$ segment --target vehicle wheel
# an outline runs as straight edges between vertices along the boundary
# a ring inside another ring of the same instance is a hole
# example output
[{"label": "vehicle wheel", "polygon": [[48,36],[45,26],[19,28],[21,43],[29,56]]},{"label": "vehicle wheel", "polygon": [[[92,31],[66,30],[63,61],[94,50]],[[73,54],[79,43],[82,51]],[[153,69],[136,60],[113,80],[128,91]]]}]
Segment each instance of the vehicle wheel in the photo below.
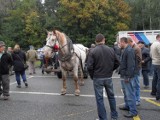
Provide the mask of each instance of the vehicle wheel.
[{"label": "vehicle wheel", "polygon": [[87,79],[88,77],[88,73],[84,73],[84,77],[82,78]]},{"label": "vehicle wheel", "polygon": [[62,77],[62,72],[60,71],[61,72],[57,72],[57,76],[60,80]]},{"label": "vehicle wheel", "polygon": [[88,77],[88,71],[86,65],[84,68],[84,72],[83,73],[84,79],[87,79]]}]

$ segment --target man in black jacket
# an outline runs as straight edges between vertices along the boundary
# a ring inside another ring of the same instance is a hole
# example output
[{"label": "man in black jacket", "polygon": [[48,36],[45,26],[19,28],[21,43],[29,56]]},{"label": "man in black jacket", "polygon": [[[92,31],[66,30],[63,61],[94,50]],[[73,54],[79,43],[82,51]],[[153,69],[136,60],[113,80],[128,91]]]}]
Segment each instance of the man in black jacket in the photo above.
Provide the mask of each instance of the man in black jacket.
[{"label": "man in black jacket", "polygon": [[9,82],[10,84],[9,75],[9,66],[13,65],[12,64],[12,60],[10,55],[6,52],[5,51],[5,43],[2,41],[0,41],[0,97],[3,93],[3,98],[4,100],[8,100],[9,94]]},{"label": "man in black jacket", "polygon": [[123,50],[123,52],[121,56],[120,65],[120,75],[122,79],[121,81],[123,93],[124,93],[124,97],[125,105],[121,107],[118,107],[122,110],[128,110],[129,112],[128,114],[124,115],[124,116],[128,118],[133,118],[131,117],[137,116],[138,113],[136,108],[136,104],[135,89],[135,78],[134,80],[135,72],[135,66],[136,68],[135,62],[136,58],[135,60],[135,52],[133,48],[129,45],[128,44],[127,38],[126,37],[122,37],[120,40],[120,46]]},{"label": "man in black jacket", "polygon": [[118,114],[116,110],[116,103],[114,95],[112,79],[112,74],[114,69],[116,69],[115,64],[116,62],[120,63],[119,62],[115,54],[113,49],[105,45],[105,39],[103,35],[102,34],[98,34],[96,37],[96,47],[90,51],[88,57],[87,62],[87,66],[90,76],[93,80],[94,89],[96,98],[98,114],[100,120],[107,120],[107,115],[106,110],[104,105],[103,96],[103,87],[106,90],[110,106],[111,112],[111,116],[112,120],[117,120],[118,116]]},{"label": "man in black jacket", "polygon": [[145,43],[143,41],[139,41],[138,44],[139,48],[140,46],[142,53],[141,51],[142,55],[142,62],[141,60],[142,66],[142,72],[143,80],[144,88],[149,88],[149,77],[148,73],[149,75],[150,66],[151,56],[150,58],[150,53],[149,49],[145,47]]}]

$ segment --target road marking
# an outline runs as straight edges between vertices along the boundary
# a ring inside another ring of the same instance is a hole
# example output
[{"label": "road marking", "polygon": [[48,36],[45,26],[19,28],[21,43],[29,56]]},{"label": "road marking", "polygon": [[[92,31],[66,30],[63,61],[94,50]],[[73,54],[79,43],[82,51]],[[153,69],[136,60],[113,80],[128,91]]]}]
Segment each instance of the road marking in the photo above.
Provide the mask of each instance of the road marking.
[{"label": "road marking", "polygon": [[150,103],[160,107],[160,103],[154,101],[149,99],[145,99],[146,101]]},{"label": "road marking", "polygon": [[[53,93],[39,92],[32,92],[18,91],[10,91],[10,93],[19,94],[27,94],[40,95],[48,95],[57,96],[61,96],[61,93]],[[95,95],[89,95],[81,94],[80,97],[95,97]],[[142,100],[150,99],[155,100],[155,98],[147,97],[141,97]],[[115,98],[124,98],[124,96],[115,96]],[[66,96],[76,96],[73,94],[66,94]],[[106,96],[105,98],[107,98]]]},{"label": "road marking", "polygon": [[45,77],[52,78],[57,78],[57,76],[32,76],[34,77],[38,77],[47,78]]},{"label": "road marking", "polygon": [[143,92],[151,92],[151,90],[140,90]]},{"label": "road marking", "polygon": [[[28,77],[26,78],[28,79],[33,78],[35,76],[30,76]],[[18,82],[13,82],[9,84],[11,85],[10,86],[17,83]]]},{"label": "road marking", "polygon": [[75,113],[72,113],[58,117],[60,118],[64,118],[73,116],[82,115],[86,113],[92,112],[97,110],[95,109],[91,109],[93,110],[88,110],[85,112],[81,112],[77,113],[79,112]]},{"label": "road marking", "polygon": [[141,120],[139,116],[138,115],[134,117],[133,116],[133,120]]}]

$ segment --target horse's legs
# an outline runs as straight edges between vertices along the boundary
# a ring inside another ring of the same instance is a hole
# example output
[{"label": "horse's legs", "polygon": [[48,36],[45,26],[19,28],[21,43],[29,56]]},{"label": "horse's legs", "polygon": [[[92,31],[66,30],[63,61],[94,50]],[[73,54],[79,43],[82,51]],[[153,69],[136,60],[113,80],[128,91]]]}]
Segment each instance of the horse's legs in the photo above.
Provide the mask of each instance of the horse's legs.
[{"label": "horse's legs", "polygon": [[62,74],[63,86],[61,90],[61,95],[65,95],[66,93],[66,89],[67,89],[66,85],[66,81],[67,73],[66,71],[62,70]]},{"label": "horse's legs", "polygon": [[81,66],[80,67],[79,71],[80,69],[80,85],[83,86],[84,85],[83,72]]},{"label": "horse's legs", "polygon": [[78,81],[78,72],[76,71],[72,72],[74,73],[73,78],[74,78],[75,88],[75,95],[78,96],[79,96],[80,92]]}]

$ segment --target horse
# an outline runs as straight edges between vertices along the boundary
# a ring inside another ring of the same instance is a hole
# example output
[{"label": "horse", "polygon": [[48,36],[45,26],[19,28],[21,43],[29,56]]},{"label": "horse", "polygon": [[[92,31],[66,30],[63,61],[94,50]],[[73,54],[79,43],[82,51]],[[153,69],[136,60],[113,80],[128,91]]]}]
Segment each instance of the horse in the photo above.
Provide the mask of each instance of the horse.
[{"label": "horse", "polygon": [[78,73],[80,73],[80,85],[84,85],[83,73],[84,65],[85,67],[85,62],[88,50],[89,49],[81,44],[73,44],[71,39],[63,33],[57,30],[55,30],[49,33],[50,34],[47,38],[47,43],[50,43],[50,45],[57,44],[58,42],[59,48],[58,52],[59,58],[60,68],[62,72],[63,87],[62,87],[61,91],[61,95],[65,95],[66,93],[67,88],[66,83],[67,73],[68,71],[72,71],[73,72],[73,76],[75,88],[75,96],[79,96],[80,95],[80,91],[78,81],[79,78]]}]

